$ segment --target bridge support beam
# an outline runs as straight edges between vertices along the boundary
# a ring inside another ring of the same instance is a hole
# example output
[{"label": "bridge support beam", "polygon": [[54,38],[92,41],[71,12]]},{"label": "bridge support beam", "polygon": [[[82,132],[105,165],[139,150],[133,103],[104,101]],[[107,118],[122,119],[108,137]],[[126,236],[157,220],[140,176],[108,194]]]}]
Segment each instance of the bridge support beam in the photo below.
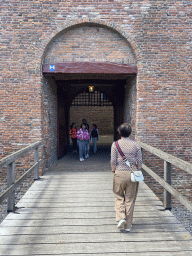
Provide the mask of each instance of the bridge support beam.
[{"label": "bridge support beam", "polygon": [[[13,183],[14,185],[15,177],[15,162],[11,162],[11,163],[7,165],[7,183],[8,189]],[[13,212],[15,209],[15,191],[11,192],[9,192],[7,204],[7,212]]]},{"label": "bridge support beam", "polygon": [[[39,161],[39,147],[38,147],[34,149],[34,164],[38,163]],[[38,180],[39,178],[39,165],[35,168],[34,173],[34,180]]]},{"label": "bridge support beam", "polygon": [[[170,163],[166,161],[164,161],[164,179],[170,186],[171,184],[171,163]],[[169,193],[165,188],[164,191],[164,206],[165,210],[170,210],[172,209],[171,204],[171,193]]]}]

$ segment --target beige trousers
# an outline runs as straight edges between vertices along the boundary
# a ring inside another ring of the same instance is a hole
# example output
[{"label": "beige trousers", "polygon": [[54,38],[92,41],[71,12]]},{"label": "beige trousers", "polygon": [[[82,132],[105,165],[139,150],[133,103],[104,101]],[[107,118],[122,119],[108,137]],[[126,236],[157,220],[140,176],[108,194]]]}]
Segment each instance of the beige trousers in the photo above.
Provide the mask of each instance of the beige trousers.
[{"label": "beige trousers", "polygon": [[119,221],[123,219],[126,219],[126,223],[125,228],[127,229],[131,228],[131,226],[133,218],[133,213],[139,184],[138,182],[133,183],[132,181],[131,183],[131,172],[127,171],[117,171],[114,173],[113,182],[113,190],[115,197],[115,198],[116,221]]}]

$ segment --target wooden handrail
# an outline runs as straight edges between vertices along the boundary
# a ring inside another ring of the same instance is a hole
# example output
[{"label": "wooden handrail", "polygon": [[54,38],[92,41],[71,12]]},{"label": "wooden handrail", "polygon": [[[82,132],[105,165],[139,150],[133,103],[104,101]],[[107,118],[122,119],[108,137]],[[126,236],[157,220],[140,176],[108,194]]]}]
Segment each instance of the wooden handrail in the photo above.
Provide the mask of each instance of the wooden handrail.
[{"label": "wooden handrail", "polygon": [[139,142],[142,148],[153,154],[170,163],[181,169],[186,171],[192,175],[192,164],[183,160],[173,156],[167,153],[153,147],[145,143],[141,142]]},{"label": "wooden handrail", "polygon": [[0,160],[0,169],[4,167],[13,162],[19,158],[24,156],[29,152],[33,150],[35,148],[39,147],[41,144],[41,142],[37,141],[39,142],[36,142],[22,149],[15,152],[10,155],[9,155],[6,157],[5,157]]},{"label": "wooden handrail", "polygon": [[189,172],[187,173],[192,174],[192,164],[183,160],[180,159],[160,150],[153,147],[145,143],[141,142],[139,142],[142,148],[164,160],[164,179],[161,178],[154,172],[144,164],[142,166],[143,169],[159,183],[164,187],[164,205],[165,209],[171,209],[171,195],[172,195],[178,200],[188,209],[192,212],[192,203],[188,200],[181,194],[175,189],[171,186],[171,165],[173,165],[183,170]]},{"label": "wooden handrail", "polygon": [[[159,183],[170,193],[181,202],[184,206],[191,211],[192,211],[192,203],[188,200],[175,189],[164,180],[158,176],[158,175],[145,165],[143,163],[142,168],[149,174]],[[168,207],[166,207],[164,208],[168,209]]]},{"label": "wooden handrail", "polygon": [[8,187],[7,190],[0,195],[0,203],[8,197],[8,194],[13,192],[19,185],[27,176],[28,175],[32,172],[33,172],[35,168],[39,165],[39,162],[35,164],[28,170],[17,180],[10,186],[9,185],[9,189]]},{"label": "wooden handrail", "polygon": [[[39,178],[39,165],[41,161],[40,159],[39,161],[39,147],[41,146],[41,142],[38,141],[22,149],[17,151],[6,157],[0,160],[0,168],[7,166],[7,183],[8,187],[7,190],[0,195],[0,203],[7,198],[8,198],[7,207],[7,211],[10,212],[15,210],[15,191],[19,185],[27,176],[29,174],[34,171],[34,180],[40,179]],[[23,174],[19,179],[15,181],[15,161],[20,158],[24,156],[29,152],[31,151],[34,150],[34,165]]]}]

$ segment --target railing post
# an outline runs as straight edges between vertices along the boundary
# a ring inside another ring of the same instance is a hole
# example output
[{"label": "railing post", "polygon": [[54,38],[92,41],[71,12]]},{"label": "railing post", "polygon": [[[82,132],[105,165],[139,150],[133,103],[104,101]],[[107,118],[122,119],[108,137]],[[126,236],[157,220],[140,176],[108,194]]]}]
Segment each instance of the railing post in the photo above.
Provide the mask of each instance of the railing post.
[{"label": "railing post", "polygon": [[[171,163],[170,163],[166,161],[164,161],[164,179],[170,186],[171,184]],[[164,206],[165,210],[170,210],[172,209],[171,204],[171,193],[169,193],[165,188],[164,191]]]},{"label": "railing post", "polygon": [[[34,149],[34,163],[37,163],[39,160],[39,147],[38,147]],[[39,166],[38,164],[34,171],[34,180],[38,180],[39,178]]]},{"label": "railing post", "polygon": [[[15,181],[15,162],[13,162],[7,165],[7,186],[10,187]],[[7,207],[7,212],[13,212],[15,209],[15,191],[11,192],[10,192],[8,196]]]},{"label": "railing post", "polygon": [[143,153],[143,148],[141,147],[142,160],[143,160],[143,156],[144,152]]}]

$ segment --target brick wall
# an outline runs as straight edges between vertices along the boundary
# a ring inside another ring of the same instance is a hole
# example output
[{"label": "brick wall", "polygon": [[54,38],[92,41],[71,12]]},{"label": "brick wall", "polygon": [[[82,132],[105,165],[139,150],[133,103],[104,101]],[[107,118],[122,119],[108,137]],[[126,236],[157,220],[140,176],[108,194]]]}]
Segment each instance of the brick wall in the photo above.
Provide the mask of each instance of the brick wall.
[{"label": "brick wall", "polygon": [[79,1],[31,1],[17,0],[15,1],[2,1],[1,6],[1,48],[0,55],[1,59],[0,68],[1,72],[0,89],[0,130],[1,142],[0,157],[31,143],[46,137],[44,156],[48,167],[55,159],[55,135],[54,126],[47,121],[48,111],[43,109],[44,95],[49,95],[47,99],[47,109],[52,105],[56,110],[56,97],[51,92],[51,87],[43,83],[41,71],[41,64],[51,61],[96,61],[138,64],[138,73],[136,81],[137,97],[135,127],[136,135],[138,139],[188,161],[192,161],[191,143],[192,123],[191,106],[192,91],[191,84],[192,80],[191,67],[192,60],[191,53],[191,2],[182,0],[160,1],[130,1],[106,0],[99,2],[95,0]]},{"label": "brick wall", "polygon": [[55,79],[50,78],[48,79],[43,79],[42,102],[42,108],[43,116],[42,124],[43,142],[43,172],[44,172],[53,164],[57,161],[57,86],[54,80]]},{"label": "brick wall", "polygon": [[114,132],[114,115],[113,108],[112,106],[94,107],[86,107],[80,106],[82,107],[75,107],[75,106],[70,108],[70,125],[73,121],[74,122],[76,123],[76,127],[79,128],[82,122],[82,119],[86,119],[90,127],[90,132],[92,128],[92,124],[96,124],[100,135],[112,135]]},{"label": "brick wall", "polygon": [[85,24],[83,25],[75,26],[65,31],[57,36],[51,43],[47,49],[43,62],[45,64],[55,63],[70,62],[104,62],[117,63],[136,64],[136,60],[131,47],[127,41],[117,32],[113,30],[100,25]]},{"label": "brick wall", "polygon": [[137,135],[136,130],[136,114],[137,100],[136,79],[137,78],[133,77],[129,79],[128,78],[125,88],[125,94],[124,115],[124,121],[130,123],[132,127],[132,131],[131,136],[133,138],[135,138],[135,135]]}]

